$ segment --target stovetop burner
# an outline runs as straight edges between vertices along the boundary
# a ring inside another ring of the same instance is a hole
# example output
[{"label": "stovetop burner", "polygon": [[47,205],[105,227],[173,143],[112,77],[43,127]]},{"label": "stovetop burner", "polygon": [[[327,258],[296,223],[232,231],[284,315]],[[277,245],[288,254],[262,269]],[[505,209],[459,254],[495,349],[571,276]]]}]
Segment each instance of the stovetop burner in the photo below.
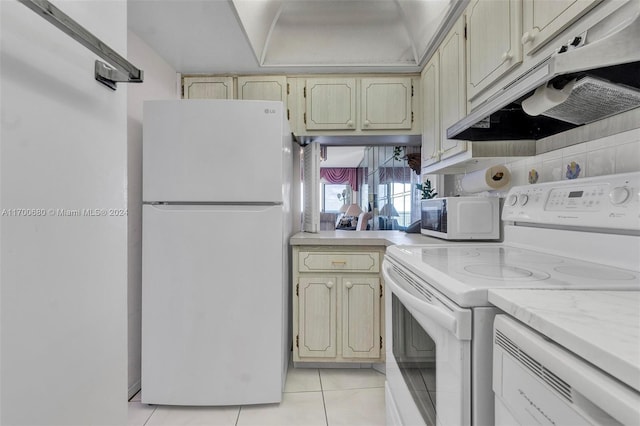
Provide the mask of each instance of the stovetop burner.
[{"label": "stovetop burner", "polygon": [[577,281],[590,280],[638,280],[637,275],[623,270],[564,257],[506,245],[482,245],[474,246],[470,245],[456,246],[422,247],[418,249],[421,256],[421,261],[428,267],[432,267],[452,275],[461,274],[486,279],[505,281],[516,280],[538,281],[553,278],[560,279],[570,284]]},{"label": "stovetop burner", "polygon": [[618,268],[512,245],[505,243],[461,243],[455,244],[424,246],[400,246],[390,247],[387,253],[412,269],[423,280],[449,297],[461,306],[483,306],[487,304],[486,291],[493,288],[524,288],[579,289],[590,290],[606,288],[611,289],[640,289],[640,272]]},{"label": "stovetop burner", "polygon": [[629,173],[511,187],[502,207],[503,242],[453,241],[420,245],[388,246],[386,257],[394,266],[414,275],[406,275],[420,285],[444,296],[463,307],[489,306],[488,293],[490,289],[515,288],[562,290],[629,290],[640,291],[640,270],[638,262],[640,255],[640,215],[640,172]]},{"label": "stovetop burner", "polygon": [[548,264],[555,264],[564,262],[559,257],[533,251],[511,247],[504,246],[488,247],[484,246],[480,247],[461,247],[451,246],[449,247],[431,247],[422,249],[423,260],[428,263],[432,261],[431,257],[446,258],[474,258],[479,257],[483,259],[488,263],[493,263],[504,264],[508,261],[511,262],[533,264],[541,263]]},{"label": "stovetop burner", "polygon": [[497,280],[501,280],[534,281],[544,280],[550,277],[548,273],[533,271],[520,267],[511,265],[503,264],[496,265],[492,264],[474,264],[462,267],[464,271],[472,275]]}]

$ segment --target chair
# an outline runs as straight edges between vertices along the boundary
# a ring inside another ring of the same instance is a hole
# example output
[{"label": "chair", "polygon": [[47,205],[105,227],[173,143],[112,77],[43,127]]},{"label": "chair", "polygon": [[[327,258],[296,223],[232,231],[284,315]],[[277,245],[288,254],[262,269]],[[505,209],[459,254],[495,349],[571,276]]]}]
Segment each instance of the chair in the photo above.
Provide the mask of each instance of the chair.
[{"label": "chair", "polygon": [[373,217],[372,213],[370,212],[363,212],[359,214],[357,223],[356,230],[361,231],[367,230],[368,221]]}]

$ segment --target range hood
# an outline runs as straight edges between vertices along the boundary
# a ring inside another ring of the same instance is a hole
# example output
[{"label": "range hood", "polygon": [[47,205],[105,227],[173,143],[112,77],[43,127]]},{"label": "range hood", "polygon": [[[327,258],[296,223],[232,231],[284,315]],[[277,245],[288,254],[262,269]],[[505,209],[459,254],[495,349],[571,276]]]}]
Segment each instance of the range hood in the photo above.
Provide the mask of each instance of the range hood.
[{"label": "range hood", "polygon": [[544,61],[502,89],[477,107],[467,116],[447,129],[447,138],[474,141],[518,140],[536,140],[623,112],[640,106],[640,2],[634,0],[587,31],[575,36]]}]

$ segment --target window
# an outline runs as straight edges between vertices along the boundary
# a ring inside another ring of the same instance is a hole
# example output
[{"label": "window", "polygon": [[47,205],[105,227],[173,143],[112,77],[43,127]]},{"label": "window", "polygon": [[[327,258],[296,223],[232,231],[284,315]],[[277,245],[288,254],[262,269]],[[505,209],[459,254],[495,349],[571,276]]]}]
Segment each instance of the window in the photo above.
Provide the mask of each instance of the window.
[{"label": "window", "polygon": [[403,228],[411,224],[412,191],[412,183],[399,183],[395,182],[391,184],[392,188],[391,193],[391,201],[398,215],[399,215],[397,219],[399,226]]},{"label": "window", "polygon": [[338,213],[341,207],[348,202],[351,190],[348,184],[330,184],[320,183],[320,204],[323,212]]},{"label": "window", "polygon": [[367,148],[363,168],[365,175],[364,182],[368,184],[367,197],[372,206],[374,214],[374,229],[387,230],[401,230],[409,226],[419,213],[419,206],[418,195],[415,189],[415,184],[419,182],[420,178],[408,165],[405,154],[420,152],[418,147],[391,147],[377,146]]}]

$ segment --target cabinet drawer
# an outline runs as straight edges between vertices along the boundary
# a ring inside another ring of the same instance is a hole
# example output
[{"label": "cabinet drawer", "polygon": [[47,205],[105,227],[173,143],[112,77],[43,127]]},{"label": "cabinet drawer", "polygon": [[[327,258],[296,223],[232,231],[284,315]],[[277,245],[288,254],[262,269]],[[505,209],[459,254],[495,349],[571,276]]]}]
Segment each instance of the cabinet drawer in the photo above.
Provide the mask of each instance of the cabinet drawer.
[{"label": "cabinet drawer", "polygon": [[300,272],[337,271],[344,271],[363,272],[378,273],[380,264],[379,253],[375,252],[364,252],[360,253],[356,252],[332,252],[328,253],[318,252],[304,252],[299,252],[298,263]]}]

